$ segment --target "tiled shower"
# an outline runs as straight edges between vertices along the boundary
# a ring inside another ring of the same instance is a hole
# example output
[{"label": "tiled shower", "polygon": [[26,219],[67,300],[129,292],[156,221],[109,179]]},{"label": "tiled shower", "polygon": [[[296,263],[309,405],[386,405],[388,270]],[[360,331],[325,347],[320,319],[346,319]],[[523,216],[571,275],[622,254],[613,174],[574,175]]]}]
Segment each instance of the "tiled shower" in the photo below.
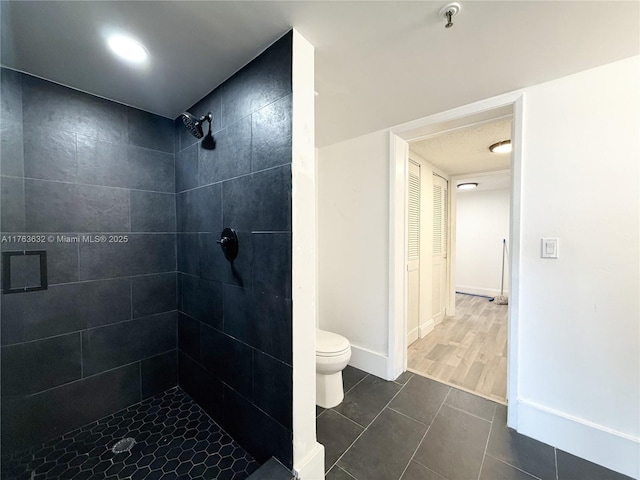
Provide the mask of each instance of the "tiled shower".
[{"label": "tiled shower", "polygon": [[[292,468],[291,190],[292,36],[290,32],[188,110],[196,116],[212,112],[215,150],[204,150],[178,119],[171,120],[79,92],[29,75],[1,69],[1,222],[3,286],[1,312],[2,478],[151,478],[243,478],[272,456]],[[239,256],[232,264],[226,260],[217,242],[224,227],[236,229],[239,239]],[[134,447],[122,455],[110,451],[117,438],[134,437]],[[169,458],[176,448],[184,449],[176,458]]]}]

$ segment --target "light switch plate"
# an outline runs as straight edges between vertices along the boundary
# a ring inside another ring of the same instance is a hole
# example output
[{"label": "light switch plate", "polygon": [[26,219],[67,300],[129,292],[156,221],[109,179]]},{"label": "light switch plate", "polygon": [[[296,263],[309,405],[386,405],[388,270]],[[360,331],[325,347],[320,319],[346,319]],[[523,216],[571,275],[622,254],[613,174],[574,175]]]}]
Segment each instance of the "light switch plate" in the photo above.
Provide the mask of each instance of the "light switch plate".
[{"label": "light switch plate", "polygon": [[541,247],[542,252],[541,253],[542,258],[559,258],[559,238],[542,238]]}]

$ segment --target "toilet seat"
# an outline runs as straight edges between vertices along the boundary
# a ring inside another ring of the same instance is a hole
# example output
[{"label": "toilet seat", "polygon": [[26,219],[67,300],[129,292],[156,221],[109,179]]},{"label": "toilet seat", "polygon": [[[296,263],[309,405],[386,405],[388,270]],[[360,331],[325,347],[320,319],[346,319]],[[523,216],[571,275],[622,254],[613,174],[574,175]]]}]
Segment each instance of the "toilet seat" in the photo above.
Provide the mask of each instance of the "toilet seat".
[{"label": "toilet seat", "polygon": [[348,340],[343,336],[330,332],[318,329],[316,336],[316,356],[323,357],[335,357],[343,355],[348,351],[350,351],[350,345]]}]

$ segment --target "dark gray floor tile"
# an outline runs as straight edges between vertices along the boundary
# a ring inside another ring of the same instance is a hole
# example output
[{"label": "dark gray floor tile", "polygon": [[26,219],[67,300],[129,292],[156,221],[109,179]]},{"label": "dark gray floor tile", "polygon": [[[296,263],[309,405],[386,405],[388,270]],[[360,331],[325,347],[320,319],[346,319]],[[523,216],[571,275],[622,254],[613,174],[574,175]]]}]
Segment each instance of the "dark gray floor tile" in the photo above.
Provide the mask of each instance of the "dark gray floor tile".
[{"label": "dark gray floor tile", "polygon": [[339,458],[349,447],[362,432],[364,429],[359,425],[339,414],[331,410],[327,410],[317,418],[316,423],[317,439],[325,448],[325,471],[329,470]]},{"label": "dark gray floor tile", "polygon": [[367,429],[338,462],[340,466],[357,478],[372,480],[382,480],[399,479],[424,435],[427,427],[407,417],[389,409],[385,409],[381,414]]},{"label": "dark gray floor tile", "polygon": [[368,375],[367,373],[354,367],[347,365],[342,373],[343,377],[343,387],[345,394],[349,391],[363,379]]},{"label": "dark gray floor tile", "polygon": [[561,450],[557,450],[558,480],[630,480],[631,477],[618,473],[568,453]]},{"label": "dark gray floor tile", "polygon": [[553,447],[520,434],[506,426],[506,420],[507,408],[498,404],[487,449],[487,453],[500,460],[516,467],[544,480],[555,478],[555,456]]},{"label": "dark gray floor tile", "polygon": [[336,465],[326,474],[325,480],[357,480],[347,472]]},{"label": "dark gray floor tile", "polygon": [[317,417],[326,410],[322,407],[316,405],[316,417]]},{"label": "dark gray floor tile", "polygon": [[393,382],[389,382],[372,375],[369,375],[346,394],[342,403],[334,409],[364,427],[368,426],[400,389],[401,387]]},{"label": "dark gray floor tile", "polygon": [[[479,480],[534,480],[534,477],[526,473],[500,461],[486,454],[483,464],[481,474]],[[579,477],[583,480],[587,479],[584,477]]]},{"label": "dark gray floor tile", "polygon": [[433,470],[448,479],[473,479],[478,478],[491,423],[453,408],[443,405],[430,427],[426,436],[416,453],[414,460],[419,463]]},{"label": "dark gray floor tile", "polygon": [[496,403],[478,396],[453,388],[452,388],[446,400],[446,404],[480,417],[488,421],[492,421],[497,404]]},{"label": "dark gray floor tile", "polygon": [[409,464],[405,472],[401,478],[401,480],[447,480],[437,473],[413,461],[409,463]]},{"label": "dark gray floor tile", "polygon": [[427,425],[431,424],[449,391],[450,387],[435,381],[416,375],[410,379],[391,403],[389,407],[411,417],[418,421]]},{"label": "dark gray floor tile", "polygon": [[412,372],[406,371],[405,371],[397,378],[394,381],[399,384],[404,385],[412,378],[414,374]]}]

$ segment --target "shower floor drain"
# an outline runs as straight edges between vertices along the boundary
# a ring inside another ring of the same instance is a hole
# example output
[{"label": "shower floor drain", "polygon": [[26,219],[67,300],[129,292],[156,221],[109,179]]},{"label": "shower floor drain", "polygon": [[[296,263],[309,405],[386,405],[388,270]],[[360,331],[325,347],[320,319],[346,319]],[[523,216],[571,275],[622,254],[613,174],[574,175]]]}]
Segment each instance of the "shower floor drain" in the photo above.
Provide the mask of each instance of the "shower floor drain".
[{"label": "shower floor drain", "polygon": [[117,454],[128,452],[132,449],[136,442],[134,438],[126,438],[119,440],[112,448],[112,453]]}]

